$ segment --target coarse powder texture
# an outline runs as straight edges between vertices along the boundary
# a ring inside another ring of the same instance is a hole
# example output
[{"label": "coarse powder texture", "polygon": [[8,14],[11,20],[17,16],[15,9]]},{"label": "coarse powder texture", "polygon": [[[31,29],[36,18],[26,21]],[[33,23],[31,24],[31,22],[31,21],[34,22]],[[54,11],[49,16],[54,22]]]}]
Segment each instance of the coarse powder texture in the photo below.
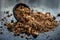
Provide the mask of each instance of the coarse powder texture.
[{"label": "coarse powder texture", "polygon": [[14,33],[14,35],[18,35],[22,33],[24,33],[28,35],[32,35],[33,37],[39,34],[40,33],[49,32],[47,31],[53,30],[58,26],[58,22],[54,19],[57,19],[55,17],[50,15],[50,12],[46,12],[45,14],[41,12],[34,12],[28,8],[23,6],[20,6],[17,8],[16,9],[14,12],[16,13],[14,14],[17,21],[18,22],[11,23],[7,23],[7,29],[10,31]]}]

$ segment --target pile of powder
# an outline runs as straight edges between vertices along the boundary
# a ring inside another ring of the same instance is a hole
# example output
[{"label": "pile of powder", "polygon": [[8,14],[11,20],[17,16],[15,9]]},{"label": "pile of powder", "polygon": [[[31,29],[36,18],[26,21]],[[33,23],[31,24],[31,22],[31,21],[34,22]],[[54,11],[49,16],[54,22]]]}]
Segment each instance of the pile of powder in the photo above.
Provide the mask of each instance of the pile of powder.
[{"label": "pile of powder", "polygon": [[53,30],[58,26],[58,22],[54,19],[57,19],[55,17],[50,15],[50,12],[46,12],[45,14],[41,12],[34,12],[28,8],[20,5],[19,8],[18,6],[14,12],[16,13],[14,15],[17,21],[18,22],[11,23],[7,23],[7,29],[12,32],[15,34],[13,35],[17,35],[17,36],[21,34],[21,33],[25,33],[27,35],[31,35],[36,38],[36,36],[40,33],[49,32],[47,31]]}]

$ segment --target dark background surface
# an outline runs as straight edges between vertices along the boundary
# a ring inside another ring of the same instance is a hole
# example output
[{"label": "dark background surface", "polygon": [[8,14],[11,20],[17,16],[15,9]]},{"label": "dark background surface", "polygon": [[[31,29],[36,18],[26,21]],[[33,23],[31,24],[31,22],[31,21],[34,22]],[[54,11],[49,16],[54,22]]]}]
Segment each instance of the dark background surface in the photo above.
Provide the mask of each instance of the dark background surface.
[{"label": "dark background surface", "polygon": [[[34,11],[49,12],[51,13],[51,15],[55,16],[57,21],[60,21],[60,19],[60,17],[57,17],[57,14],[60,13],[60,0],[0,0],[0,20],[3,16],[7,16],[4,14],[5,13],[3,12],[8,10],[10,14],[11,12],[13,15],[12,9],[13,11],[13,7],[18,3],[22,3],[21,2],[26,4],[32,9],[34,9]],[[40,33],[38,37],[35,39],[32,38],[31,40],[60,40],[60,22],[59,23],[59,24],[57,28],[53,31],[51,31],[44,33]],[[0,22],[0,26],[2,26],[3,28],[3,34],[0,34],[0,40],[27,40],[24,38],[20,38],[20,35],[19,37],[15,37],[14,38],[13,33],[7,31],[7,28],[6,30],[5,26],[1,25],[1,20]],[[10,22],[11,19],[14,19],[16,21],[14,17],[15,16],[11,16],[13,17],[7,18],[7,22]]]}]

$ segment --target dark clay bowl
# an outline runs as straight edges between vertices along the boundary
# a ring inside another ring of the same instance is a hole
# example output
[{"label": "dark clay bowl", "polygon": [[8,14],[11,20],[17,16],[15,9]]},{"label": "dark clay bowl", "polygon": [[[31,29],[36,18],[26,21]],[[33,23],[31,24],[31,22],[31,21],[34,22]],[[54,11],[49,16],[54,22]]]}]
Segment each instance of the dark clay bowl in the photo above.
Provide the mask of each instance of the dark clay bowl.
[{"label": "dark clay bowl", "polygon": [[19,3],[15,5],[13,9],[13,13],[16,20],[18,21],[18,20],[15,16],[15,12],[14,12],[16,9],[17,8],[21,5],[22,6],[26,7],[30,9],[29,6],[25,5],[27,4],[21,3]]}]

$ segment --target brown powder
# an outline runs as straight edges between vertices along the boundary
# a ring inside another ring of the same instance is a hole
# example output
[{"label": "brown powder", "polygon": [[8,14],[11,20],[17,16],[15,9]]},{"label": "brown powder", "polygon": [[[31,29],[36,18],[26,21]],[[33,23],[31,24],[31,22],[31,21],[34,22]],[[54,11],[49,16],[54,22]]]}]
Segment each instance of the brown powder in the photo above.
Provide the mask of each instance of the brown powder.
[{"label": "brown powder", "polygon": [[8,30],[13,32],[15,34],[13,35],[18,35],[22,33],[24,33],[28,35],[33,35],[34,38],[36,38],[36,37],[39,33],[46,32],[47,32],[56,28],[58,24],[58,23],[55,19],[55,17],[50,15],[50,12],[45,13],[45,14],[41,12],[39,12],[35,13],[28,8],[27,8],[23,6],[18,6],[20,7],[16,8],[17,9],[13,12],[15,12],[15,16],[17,20],[17,22],[13,23],[8,23],[7,26]]}]

